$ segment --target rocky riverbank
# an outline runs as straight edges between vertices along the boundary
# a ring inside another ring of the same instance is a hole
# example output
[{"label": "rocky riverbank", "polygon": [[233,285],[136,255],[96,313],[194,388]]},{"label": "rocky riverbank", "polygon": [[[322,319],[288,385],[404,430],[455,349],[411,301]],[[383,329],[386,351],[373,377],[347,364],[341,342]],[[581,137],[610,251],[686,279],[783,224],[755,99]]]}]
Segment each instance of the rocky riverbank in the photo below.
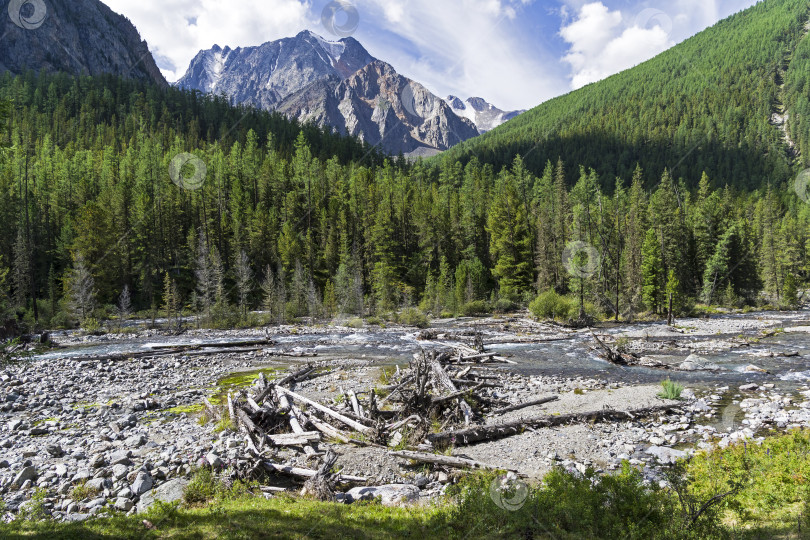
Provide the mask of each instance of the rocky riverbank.
[{"label": "rocky riverbank", "polygon": [[[196,355],[183,353],[126,358],[44,357],[20,361],[0,368],[0,495],[10,516],[24,509],[35,496],[55,519],[80,520],[109,508],[131,513],[147,507],[155,498],[177,499],[195,468],[208,465],[224,468],[237,463],[247,452],[244,435],[229,429],[214,431],[214,421],[201,425],[203,398],[222,398],[223,392],[252,382],[260,369],[271,379],[307,361],[322,369],[315,378],[291,386],[299,395],[335,407],[349,391],[363,395],[383,385],[391,364],[380,359],[326,355],[300,360],[281,355],[283,347],[268,346],[263,349]],[[659,481],[658,466],[712,445],[762,437],[769,431],[810,426],[810,387],[783,390],[767,380],[735,386],[708,384],[686,389],[678,403],[660,399],[658,385],[627,384],[595,378],[521,374],[508,365],[485,366],[489,384],[477,391],[485,398],[516,405],[548,395],[558,400],[498,416],[478,419],[483,426],[526,418],[610,409],[624,411],[670,404],[674,409],[651,417],[526,429],[514,436],[452,448],[451,455],[517,471],[535,480],[557,465],[583,473],[588,467],[605,473],[617,469],[624,460],[643,468],[650,481]],[[318,450],[335,449],[343,474],[365,477],[369,486],[387,486],[383,491],[365,490],[395,500],[431,500],[460,474],[458,470],[442,466],[424,467],[391,455],[389,448],[320,442]],[[318,461],[294,448],[273,448],[266,456],[278,465],[317,469]],[[356,328],[304,329],[318,342],[335,342],[357,333]],[[113,338],[101,337],[63,337],[63,343],[97,345]],[[262,331],[223,332],[228,338],[266,337]],[[758,331],[780,322],[729,323],[751,325]],[[650,336],[629,334],[622,337],[646,343]],[[498,329],[497,341],[505,342],[509,328]],[[149,337],[158,341],[167,337],[157,332]],[[523,331],[514,341],[532,339]],[[534,339],[549,339],[548,327],[543,335]],[[683,347],[688,353],[701,347]],[[556,340],[567,337],[558,330]],[[714,336],[710,328],[703,335]]]}]

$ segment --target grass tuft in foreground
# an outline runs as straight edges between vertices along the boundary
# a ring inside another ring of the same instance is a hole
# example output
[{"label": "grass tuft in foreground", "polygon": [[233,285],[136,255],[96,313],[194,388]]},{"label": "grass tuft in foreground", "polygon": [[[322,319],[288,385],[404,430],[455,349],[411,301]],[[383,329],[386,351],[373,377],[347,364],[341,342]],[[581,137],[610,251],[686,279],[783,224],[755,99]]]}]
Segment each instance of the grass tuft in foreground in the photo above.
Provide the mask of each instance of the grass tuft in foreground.
[{"label": "grass tuft in foreground", "polygon": [[324,503],[283,495],[266,500],[254,486],[237,482],[229,484],[204,469],[195,474],[182,506],[158,504],[145,514],[133,516],[111,515],[81,523],[58,523],[30,515],[9,524],[0,524],[0,538],[65,538],[88,539],[115,538],[193,538],[197,539],[262,538],[444,538],[623,539],[711,539],[808,538],[810,526],[810,431],[804,430],[768,439],[762,444],[741,444],[700,454],[667,470],[668,487],[645,484],[642,473],[626,464],[618,474],[601,477],[589,470],[584,476],[559,469],[548,474],[540,486],[529,486],[516,479],[507,482],[495,473],[471,475],[449,489],[446,499],[437,505],[389,509],[371,501],[349,505]]}]

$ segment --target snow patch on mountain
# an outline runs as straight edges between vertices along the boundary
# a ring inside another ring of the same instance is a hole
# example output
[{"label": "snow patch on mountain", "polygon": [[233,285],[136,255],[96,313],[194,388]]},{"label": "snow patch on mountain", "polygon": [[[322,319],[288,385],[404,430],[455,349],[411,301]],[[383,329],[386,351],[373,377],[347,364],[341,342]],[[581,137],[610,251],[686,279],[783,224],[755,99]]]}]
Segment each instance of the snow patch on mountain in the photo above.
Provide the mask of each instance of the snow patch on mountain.
[{"label": "snow patch on mountain", "polygon": [[504,111],[496,107],[480,97],[472,97],[464,101],[457,97],[451,95],[444,100],[451,108],[456,115],[468,119],[474,123],[480,133],[484,133],[493,129],[524,112],[523,110],[515,111]]}]

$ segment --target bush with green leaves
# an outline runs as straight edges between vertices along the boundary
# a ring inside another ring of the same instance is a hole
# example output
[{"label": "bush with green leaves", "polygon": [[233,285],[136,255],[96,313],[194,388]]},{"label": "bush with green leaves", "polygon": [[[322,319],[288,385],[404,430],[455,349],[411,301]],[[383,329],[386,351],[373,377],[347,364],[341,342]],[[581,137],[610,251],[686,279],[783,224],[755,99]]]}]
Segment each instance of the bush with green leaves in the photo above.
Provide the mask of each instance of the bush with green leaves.
[{"label": "bush with green leaves", "polygon": [[530,303],[529,308],[530,312],[537,318],[543,320],[554,320],[565,321],[576,314],[576,309],[570,300],[564,296],[560,295],[553,290],[549,290],[539,295],[535,300]]},{"label": "bush with green leaves", "polygon": [[408,326],[414,326],[420,328],[427,328],[429,325],[429,321],[427,317],[423,312],[416,308],[411,307],[403,310],[399,313],[397,318],[399,323]]},{"label": "bush with green leaves", "polygon": [[489,303],[483,300],[476,301],[472,301],[462,305],[460,310],[460,314],[466,317],[483,316],[490,314],[492,312],[492,308]]}]

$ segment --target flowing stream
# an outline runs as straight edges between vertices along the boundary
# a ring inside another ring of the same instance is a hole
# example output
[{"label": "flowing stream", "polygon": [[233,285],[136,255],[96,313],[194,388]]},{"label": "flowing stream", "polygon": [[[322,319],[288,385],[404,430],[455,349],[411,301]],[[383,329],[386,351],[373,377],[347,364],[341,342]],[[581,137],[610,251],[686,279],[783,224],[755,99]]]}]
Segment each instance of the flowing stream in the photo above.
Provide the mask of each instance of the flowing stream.
[{"label": "flowing stream", "polygon": [[[810,311],[717,316],[710,319],[684,319],[676,322],[683,334],[673,333],[663,324],[621,324],[599,329],[599,333],[661,346],[659,351],[643,353],[677,367],[692,351],[716,367],[716,371],[680,371],[638,367],[622,367],[613,365],[600,358],[592,348],[594,341],[588,329],[575,332],[558,329],[527,333],[515,319],[460,319],[436,322],[431,327],[441,335],[438,341],[419,340],[415,329],[368,327],[356,330],[340,327],[309,328],[299,333],[289,332],[269,336],[274,343],[265,347],[269,353],[278,352],[334,358],[341,357],[385,363],[406,363],[415,352],[465,340],[458,335],[481,331],[488,352],[496,352],[517,363],[509,368],[526,373],[565,377],[588,377],[626,383],[655,383],[667,377],[697,386],[722,384],[733,385],[770,382],[786,389],[802,386],[810,381]],[[77,358],[142,353],[157,345],[219,344],[265,337],[263,328],[239,333],[193,331],[181,336],[166,336],[145,331],[130,337],[125,334],[79,337],[69,332],[53,333],[55,341],[70,345],[40,354],[41,359],[70,357]],[[767,372],[745,372],[746,368],[753,365]],[[766,328],[776,334],[763,339]]]}]

